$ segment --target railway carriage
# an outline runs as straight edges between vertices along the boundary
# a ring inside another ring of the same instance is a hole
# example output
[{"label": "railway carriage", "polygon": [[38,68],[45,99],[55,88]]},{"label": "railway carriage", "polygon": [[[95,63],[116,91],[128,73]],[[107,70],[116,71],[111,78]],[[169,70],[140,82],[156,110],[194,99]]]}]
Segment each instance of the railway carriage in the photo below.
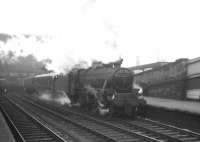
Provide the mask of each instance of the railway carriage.
[{"label": "railway carriage", "polygon": [[25,90],[29,93],[37,93],[41,91],[41,92],[44,91],[48,91],[55,92],[56,90],[55,84],[59,77],[59,75],[57,74],[43,74],[41,75],[37,75],[32,77],[24,78],[24,84],[23,86]]}]

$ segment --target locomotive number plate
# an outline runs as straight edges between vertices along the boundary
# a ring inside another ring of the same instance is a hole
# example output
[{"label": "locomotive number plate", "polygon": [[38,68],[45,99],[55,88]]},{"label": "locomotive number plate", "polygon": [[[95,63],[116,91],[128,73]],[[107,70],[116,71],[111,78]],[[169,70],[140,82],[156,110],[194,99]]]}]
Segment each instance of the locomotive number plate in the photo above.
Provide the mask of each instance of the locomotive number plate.
[{"label": "locomotive number plate", "polygon": [[131,71],[126,69],[122,69],[118,70],[115,74],[116,77],[127,77],[131,75]]}]

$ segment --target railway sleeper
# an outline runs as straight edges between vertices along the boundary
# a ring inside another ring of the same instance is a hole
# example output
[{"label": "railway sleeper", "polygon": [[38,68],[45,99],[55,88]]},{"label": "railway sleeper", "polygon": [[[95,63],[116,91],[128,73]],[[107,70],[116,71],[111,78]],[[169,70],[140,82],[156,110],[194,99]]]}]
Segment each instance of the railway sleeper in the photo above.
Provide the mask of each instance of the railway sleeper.
[{"label": "railway sleeper", "polygon": [[199,138],[193,137],[187,137],[185,138],[179,138],[183,141],[189,142],[188,141],[200,140]]},{"label": "railway sleeper", "polygon": [[170,132],[174,132],[172,130],[168,130],[164,129],[162,130],[154,130],[157,132],[165,134],[165,133]]},{"label": "railway sleeper", "polygon": [[34,140],[34,138],[27,141],[32,142],[47,141],[52,141],[56,139],[50,137],[48,138],[36,138]]},{"label": "railway sleeper", "polygon": [[175,135],[180,134],[180,132],[176,132],[172,131],[170,132],[166,132],[163,134],[171,136]]},{"label": "railway sleeper", "polygon": [[25,138],[30,139],[38,139],[49,138],[53,138],[51,136],[47,135],[33,135],[31,136],[24,136]]},{"label": "railway sleeper", "polygon": [[186,137],[190,137],[190,136],[182,134],[174,134],[173,136],[173,134],[169,136],[177,138]]}]

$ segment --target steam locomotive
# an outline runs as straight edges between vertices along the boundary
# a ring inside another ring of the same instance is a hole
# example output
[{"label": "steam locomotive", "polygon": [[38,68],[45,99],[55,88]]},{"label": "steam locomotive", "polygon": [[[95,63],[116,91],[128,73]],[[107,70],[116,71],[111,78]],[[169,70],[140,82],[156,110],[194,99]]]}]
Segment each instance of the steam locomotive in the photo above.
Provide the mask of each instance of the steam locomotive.
[{"label": "steam locomotive", "polygon": [[144,99],[140,98],[138,94],[138,89],[133,89],[133,84],[134,76],[132,71],[126,68],[121,68],[121,64],[122,60],[117,62],[113,62],[108,64],[103,64],[85,69],[74,69],[65,76],[56,74],[52,74],[40,75],[25,79],[24,82],[24,88],[26,88],[27,92],[32,92],[39,90],[50,90],[53,92],[58,92],[59,89],[66,93],[69,97],[71,101],[72,106],[78,106],[82,108],[85,108],[92,111],[100,113],[105,112],[112,115],[117,113],[118,114],[125,114],[129,116],[143,114],[144,114],[144,108],[146,103]]}]

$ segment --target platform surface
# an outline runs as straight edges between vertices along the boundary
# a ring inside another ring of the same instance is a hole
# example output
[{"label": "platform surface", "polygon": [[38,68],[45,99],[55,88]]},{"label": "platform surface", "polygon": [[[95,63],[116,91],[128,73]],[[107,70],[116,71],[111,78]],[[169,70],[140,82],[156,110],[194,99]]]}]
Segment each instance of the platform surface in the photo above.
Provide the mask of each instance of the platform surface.
[{"label": "platform surface", "polygon": [[191,113],[198,114],[200,115],[200,102],[192,101],[188,101],[178,100],[168,99],[152,97],[144,97],[144,98],[147,102],[147,104],[152,106],[166,108],[172,110],[177,110]]},{"label": "platform surface", "polygon": [[0,142],[16,142],[8,126],[4,117],[3,116],[2,112],[0,110]]}]

